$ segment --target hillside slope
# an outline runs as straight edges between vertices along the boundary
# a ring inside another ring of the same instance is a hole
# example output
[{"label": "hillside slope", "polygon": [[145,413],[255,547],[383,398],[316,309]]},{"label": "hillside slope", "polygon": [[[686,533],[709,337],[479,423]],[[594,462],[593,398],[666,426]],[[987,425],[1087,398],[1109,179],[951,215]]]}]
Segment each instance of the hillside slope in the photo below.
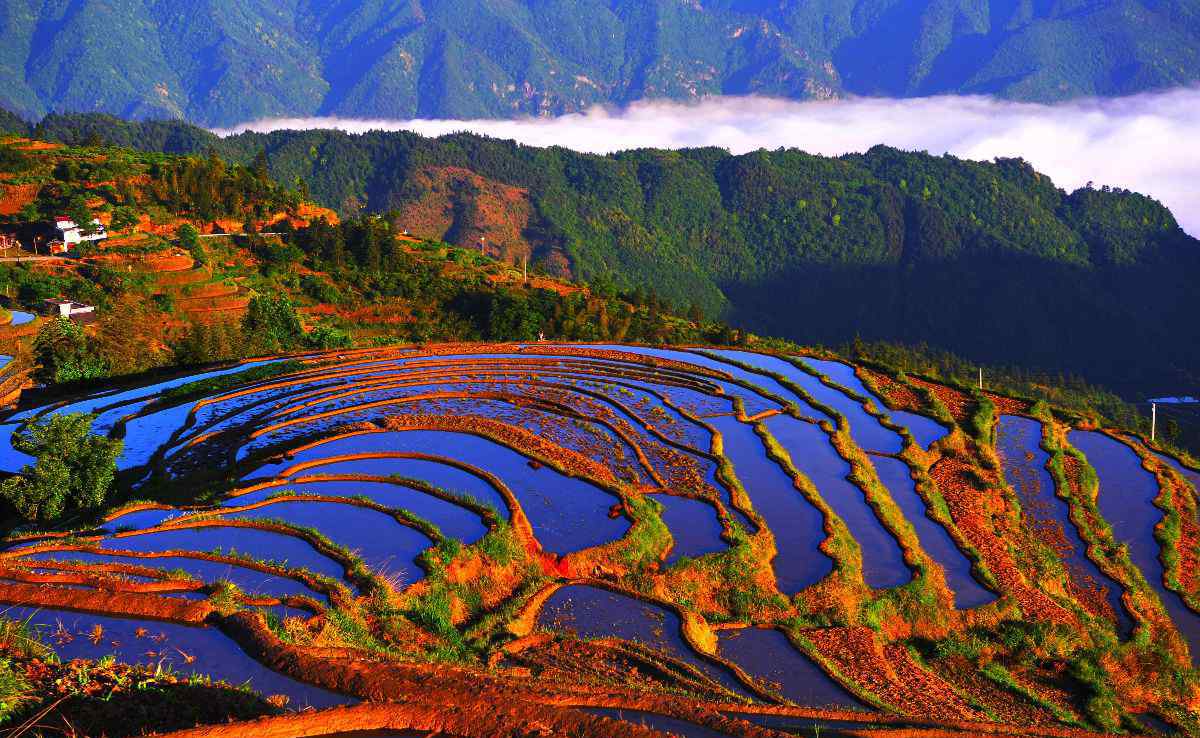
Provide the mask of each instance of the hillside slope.
[{"label": "hillside slope", "polygon": [[1195,285],[1200,277],[1200,243],[1182,232],[1168,209],[1144,195],[1101,188],[1066,193],[1020,159],[983,163],[877,147],[866,154],[827,159],[790,149],[733,156],[721,149],[635,151],[602,157],[465,135],[429,139],[403,132],[355,136],[329,131],[246,134],[224,139],[180,123],[129,123],[102,116],[50,116],[37,129],[42,138],[78,142],[91,139],[150,149],[216,152],[246,162],[265,150],[274,179],[292,185],[303,182],[315,200],[344,212],[390,212],[396,225],[417,235],[475,248],[484,236],[490,252],[512,263],[527,255],[548,272],[627,290],[652,290],[680,309],[692,305],[751,330],[806,342],[841,343],[857,337],[932,344],[985,362],[1075,373],[1119,388],[1130,397],[1193,391],[1200,362]]},{"label": "hillside slope", "polygon": [[1116,95],[1194,82],[1200,75],[1200,15],[1190,0],[1033,3],[998,0],[750,2],[681,3],[664,0],[550,0],[486,3],[475,0],[425,0],[421,2],[273,3],[262,0],[198,0],[184,6],[162,0],[14,0],[0,9],[0,104],[33,118],[51,111],[101,111],[131,117],[180,117],[207,125],[228,125],[262,117],[306,115],[461,118],[559,114],[597,104],[661,98],[687,100],[715,94],[760,94],[800,99],[860,95],[912,96],[945,93],[984,93],[1025,100],[1055,100],[1084,95]]},{"label": "hillside slope", "polygon": [[[411,237],[387,220],[367,214],[341,220],[335,212],[308,203],[300,192],[271,181],[263,157],[248,166],[229,163],[217,156],[185,157],[110,147],[77,147],[0,135],[0,293],[0,355],[11,361],[0,376],[0,404],[12,400],[30,371],[45,385],[73,387],[102,380],[285,351],[451,340],[536,340],[541,335],[560,340],[672,342],[733,341],[738,335],[727,326],[693,316],[672,315],[660,300],[639,298],[636,304],[608,290],[601,293],[435,240]],[[47,245],[58,236],[51,223],[63,214],[82,224],[99,218],[109,238],[75,246],[69,254],[47,256]],[[95,307],[81,326],[32,315],[57,296]],[[476,219],[491,238],[490,211],[480,210]],[[500,214],[520,211],[502,202]]]}]

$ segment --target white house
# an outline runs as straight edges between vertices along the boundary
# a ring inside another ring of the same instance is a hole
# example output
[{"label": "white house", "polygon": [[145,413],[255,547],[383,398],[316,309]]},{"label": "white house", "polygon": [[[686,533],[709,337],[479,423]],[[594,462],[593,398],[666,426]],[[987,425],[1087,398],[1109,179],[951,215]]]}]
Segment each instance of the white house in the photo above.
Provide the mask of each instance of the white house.
[{"label": "white house", "polygon": [[65,216],[58,216],[55,222],[55,227],[60,233],[63,244],[68,247],[87,241],[98,241],[107,238],[106,229],[98,219],[93,220],[93,234],[85,235],[77,224]]},{"label": "white house", "polygon": [[96,307],[75,302],[69,299],[51,298],[43,301],[43,309],[46,314],[69,318],[76,316],[94,313]]}]

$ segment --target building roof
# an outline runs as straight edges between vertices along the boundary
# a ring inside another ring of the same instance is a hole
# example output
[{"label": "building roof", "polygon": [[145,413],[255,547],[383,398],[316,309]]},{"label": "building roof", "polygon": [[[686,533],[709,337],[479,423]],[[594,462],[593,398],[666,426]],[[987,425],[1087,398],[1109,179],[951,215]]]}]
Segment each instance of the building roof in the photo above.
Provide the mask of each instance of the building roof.
[{"label": "building roof", "polygon": [[94,310],[94,307],[89,305],[64,298],[48,298],[43,300],[44,304],[55,307],[68,306],[73,311]]},{"label": "building roof", "polygon": [[[79,225],[67,216],[55,216],[55,225],[60,230],[69,230],[79,228]],[[102,229],[104,228],[103,223],[97,218],[93,218],[92,224]]]}]

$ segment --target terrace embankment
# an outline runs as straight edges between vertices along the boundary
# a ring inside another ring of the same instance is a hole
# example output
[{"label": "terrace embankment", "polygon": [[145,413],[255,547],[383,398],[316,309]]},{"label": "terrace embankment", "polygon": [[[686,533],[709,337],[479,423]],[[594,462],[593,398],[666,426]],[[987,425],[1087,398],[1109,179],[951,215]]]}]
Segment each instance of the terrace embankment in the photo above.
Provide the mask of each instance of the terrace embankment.
[{"label": "terrace embankment", "polygon": [[[1053,447],[1067,429],[1045,418],[1041,465],[1081,539],[1076,547],[1123,588],[1132,632],[1057,561],[1070,530],[1055,538],[996,446],[997,418],[1032,412],[1020,401],[833,362],[739,351],[693,352],[642,347],[456,344],[337,352],[304,357],[273,375],[207,376],[212,385],[83,399],[67,406],[104,411],[113,433],[127,441],[125,474],[151,502],[126,504],[73,529],[14,536],[0,556],[0,602],[220,629],[258,662],[300,683],[369,701],[364,705],[209,728],[204,735],[299,735],[378,729],[473,735],[653,735],[655,727],[579,709],[626,709],[729,735],[774,736],[765,714],[863,734],[920,735],[1015,734],[1069,736],[1133,725],[1148,710],[1190,731],[1200,694],[1178,657],[1182,641],[1154,591],[1101,535],[1106,524],[1082,459]],[[1198,535],[1193,492],[1173,469],[1143,454],[1166,530],[1186,545]],[[235,294],[181,257],[174,265],[179,295],[211,307]],[[1167,586],[1193,587],[1196,556],[1164,557]],[[573,601],[601,608],[586,622],[566,616]],[[279,580],[260,588],[252,572]]]}]

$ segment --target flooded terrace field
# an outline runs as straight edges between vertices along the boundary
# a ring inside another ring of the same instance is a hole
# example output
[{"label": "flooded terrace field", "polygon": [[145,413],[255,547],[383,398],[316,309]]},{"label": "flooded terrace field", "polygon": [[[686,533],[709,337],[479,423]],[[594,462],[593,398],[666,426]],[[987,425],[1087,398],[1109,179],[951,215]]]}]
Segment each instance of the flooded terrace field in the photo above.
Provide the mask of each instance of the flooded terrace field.
[{"label": "flooded terrace field", "polygon": [[[1197,616],[1167,583],[1157,538],[1159,484],[1125,442],[1007,411],[985,435],[969,423],[945,420],[903,376],[886,378],[906,391],[886,394],[856,366],[830,359],[729,350],[536,344],[521,346],[439,346],[318,354],[287,362],[273,377],[256,363],[20,411],[0,423],[0,451],[30,424],[55,413],[94,412],[93,430],[125,441],[119,469],[126,498],[68,531],[16,531],[0,553],[0,600],[44,632],[64,658],[114,656],[132,661],[168,648],[141,648],[145,635],[163,632],[174,665],[226,678],[244,672],[252,689],[318,708],[429,692],[448,702],[480,700],[538,706],[547,720],[689,735],[780,735],[786,725],[835,733],[861,726],[945,724],[970,735],[973,725],[1096,727],[1065,675],[1086,667],[1008,657],[1014,629],[1078,625],[1073,659],[1106,648],[1139,649],[1134,633],[1144,617],[1123,600],[1132,582],[1097,562],[1095,532],[1073,521],[1089,512],[1060,483],[1040,442],[1044,427],[1067,438],[1099,472],[1099,509],[1195,654]],[[938,389],[966,413],[982,401],[952,388]],[[0,457],[10,472],[31,460],[10,449]],[[1171,696],[1153,711],[1180,724]],[[1169,459],[1179,478],[1194,485],[1194,472]],[[1187,558],[1175,568],[1190,582]]]}]

